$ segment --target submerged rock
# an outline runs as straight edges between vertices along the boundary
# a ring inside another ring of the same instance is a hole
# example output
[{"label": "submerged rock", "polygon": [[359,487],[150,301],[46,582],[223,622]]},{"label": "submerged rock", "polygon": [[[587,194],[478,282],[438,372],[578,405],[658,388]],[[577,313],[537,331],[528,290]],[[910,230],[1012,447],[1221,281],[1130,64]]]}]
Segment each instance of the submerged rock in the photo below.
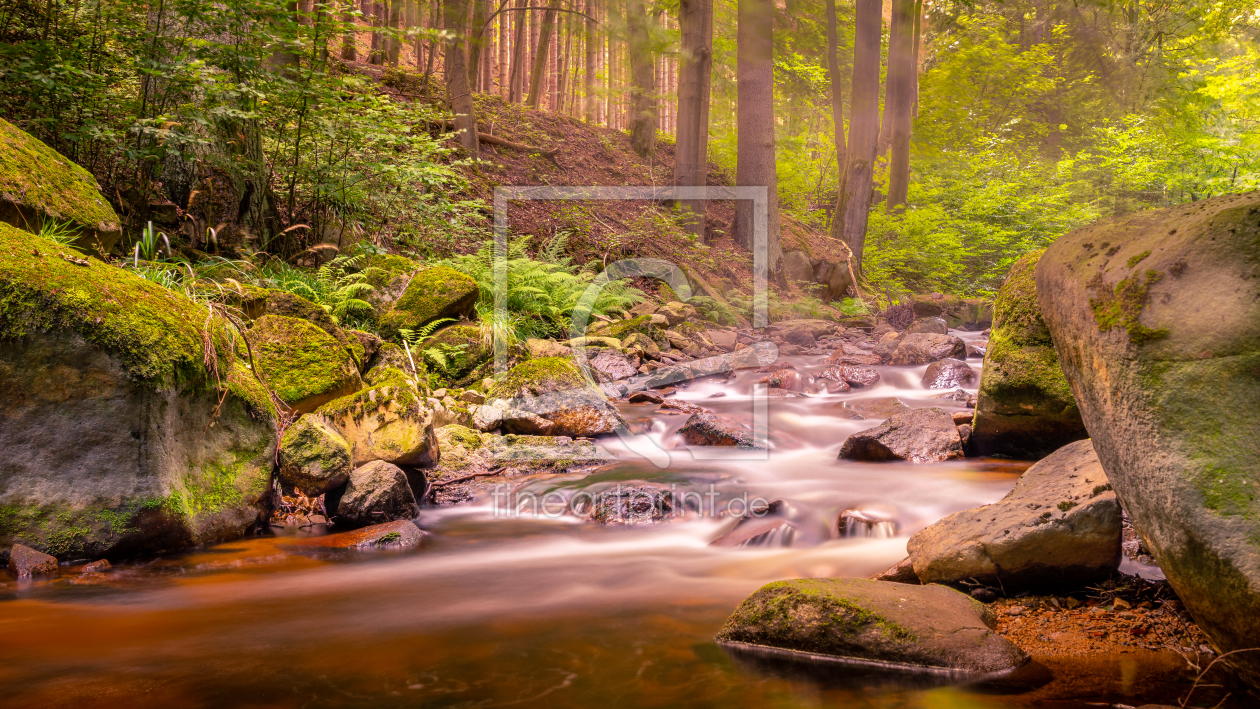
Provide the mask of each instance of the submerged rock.
[{"label": "submerged rock", "polygon": [[943,586],[917,586],[860,579],[814,579],[777,581],[762,587],[741,604],[716,635],[719,642],[827,656],[862,663],[892,664],[903,669],[942,670],[970,673],[999,673],[1020,667],[1030,659],[1025,653],[995,632],[996,620],[990,609],[959,592]]},{"label": "submerged rock", "polygon": [[1062,370],[1038,303],[1034,273],[1041,255],[1041,251],[1027,254],[1012,266],[997,296],[992,333],[986,349],[976,407],[978,412],[971,445],[977,455],[1000,455],[1028,459],[1038,459],[1069,443],[1088,437],[1077,405]]},{"label": "submerged rock", "polygon": [[907,545],[916,575],[925,583],[957,583],[970,580],[1003,588],[1009,593],[1027,590],[1069,588],[1076,590],[1110,575],[1117,568],[1121,552],[1121,509],[1089,440],[1071,443],[1028,469],[1001,502],[955,513],[915,534]]},{"label": "submerged rock", "polygon": [[[170,551],[240,537],[264,514],[277,441],[276,412],[264,389],[236,358],[223,320],[207,321],[207,308],[167,289],[90,257],[85,267],[59,257],[56,242],[0,224],[0,299],[4,302],[0,326],[0,448],[5,454],[0,479],[0,562],[15,541],[64,559]],[[213,348],[214,372],[207,365],[206,342]]]},{"label": "submerged rock", "polygon": [[853,386],[872,386],[879,381],[880,376],[877,371],[869,367],[846,364],[838,364],[827,367],[819,374],[819,378],[846,383]]},{"label": "submerged rock", "polygon": [[8,572],[19,578],[29,578],[39,575],[57,575],[59,571],[57,559],[50,555],[43,553],[21,544],[14,544],[9,551]]},{"label": "submerged rock", "polygon": [[377,460],[357,468],[350,473],[348,482],[337,503],[335,515],[337,523],[358,526],[398,520],[412,520],[419,514],[419,509],[406,475],[400,468],[384,461]]},{"label": "submerged rock", "polygon": [[401,549],[419,546],[429,534],[417,528],[413,521],[400,520],[373,525],[355,530],[324,536],[308,538],[296,542],[297,546],[318,548],[363,551],[381,549]]},{"label": "submerged rock", "polygon": [[839,458],[866,461],[906,460],[913,463],[929,463],[964,457],[960,436],[950,413],[942,409],[934,407],[907,411],[895,414],[878,426],[849,436],[841,447]]},{"label": "submerged rock", "polygon": [[899,413],[910,411],[910,407],[896,397],[880,397],[864,399],[849,399],[840,403],[841,414],[850,419],[885,419]]},{"label": "submerged rock", "polygon": [[[1043,255],[1035,271],[1040,307],[1099,458],[1135,526],[1185,606],[1221,653],[1256,647],[1260,632],[1260,491],[1257,465],[1260,455],[1260,323],[1260,192],[1216,198],[1165,210],[1150,210],[1086,227],[1059,238]],[[1243,652],[1226,658],[1252,686],[1260,685],[1260,652]]]},{"label": "submerged rock", "polygon": [[279,462],[278,477],[286,485],[300,489],[306,496],[315,497],[341,485],[346,482],[352,469],[350,446],[340,434],[321,417],[308,414],[303,416],[287,428],[281,439],[278,455]]},{"label": "submerged rock", "polygon": [[730,447],[746,449],[764,449],[764,445],[757,442],[751,429],[735,421],[706,412],[692,414],[678,432],[688,445]]},{"label": "submerged rock", "polygon": [[619,485],[593,494],[594,500],[589,513],[590,520],[605,524],[624,524],[628,525],[661,522],[674,515],[681,513],[683,508],[675,493],[671,489],[659,486],[646,484]]}]

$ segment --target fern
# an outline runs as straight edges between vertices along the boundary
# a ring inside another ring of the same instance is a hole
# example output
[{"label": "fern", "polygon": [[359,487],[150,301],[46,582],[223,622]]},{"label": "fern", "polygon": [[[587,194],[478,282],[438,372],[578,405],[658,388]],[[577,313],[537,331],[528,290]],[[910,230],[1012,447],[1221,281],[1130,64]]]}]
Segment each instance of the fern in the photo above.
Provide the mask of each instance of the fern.
[{"label": "fern", "polygon": [[444,318],[430,323],[416,330],[401,328],[399,332],[402,339],[420,355],[424,361],[435,366],[444,373],[450,372],[459,365],[467,346],[466,344],[452,345],[445,343],[425,344],[432,339],[438,327],[450,322],[455,322],[454,318]]},{"label": "fern", "polygon": [[301,270],[282,261],[274,261],[267,266],[259,284],[298,295],[323,307],[339,325],[362,325],[370,321],[374,315],[373,306],[364,298],[375,289],[367,280],[382,271],[376,267],[362,267],[367,254],[361,253],[353,256],[339,256],[313,272]]}]

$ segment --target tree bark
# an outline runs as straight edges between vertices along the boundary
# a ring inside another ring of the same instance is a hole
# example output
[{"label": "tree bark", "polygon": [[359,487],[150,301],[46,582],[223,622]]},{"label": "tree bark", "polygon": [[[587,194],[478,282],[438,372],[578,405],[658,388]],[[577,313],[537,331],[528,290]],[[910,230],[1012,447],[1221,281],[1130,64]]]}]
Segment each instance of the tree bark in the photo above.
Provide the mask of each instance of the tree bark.
[{"label": "tree bark", "polygon": [[843,93],[842,78],[840,74],[838,53],[839,49],[838,28],[835,0],[827,0],[827,9],[828,75],[831,86],[831,103],[837,166],[844,166],[846,158],[846,146],[843,110]]},{"label": "tree bark", "polygon": [[914,84],[914,11],[917,0],[893,0],[892,32],[889,50],[888,88],[885,94],[892,99],[892,105],[889,109],[889,98],[885,99],[885,114],[890,115],[891,147],[889,184],[886,208],[891,212],[906,204],[908,191]]},{"label": "tree bark", "polygon": [[379,65],[383,63],[385,50],[382,26],[386,24],[386,5],[379,2],[373,2],[370,16],[371,32],[371,46],[369,57],[369,64]]},{"label": "tree bark", "polygon": [[626,15],[628,34],[628,59],[631,71],[630,110],[630,136],[633,149],[641,156],[646,157],[655,150],[657,127],[657,103],[652,45],[648,25],[649,18],[642,0],[626,0]]},{"label": "tree bark", "polygon": [[454,37],[447,42],[446,81],[450,105],[455,115],[454,126],[460,133],[459,139],[469,156],[474,159],[478,158],[479,150],[474,107],[468,83],[468,70],[464,49],[464,39],[466,34],[467,10],[467,0],[444,0],[444,24],[447,29],[454,30]]},{"label": "tree bark", "polygon": [[485,90],[481,83],[484,55],[484,34],[482,30],[486,15],[485,0],[472,0],[472,17],[468,40],[468,58],[470,82],[470,90],[481,91]]},{"label": "tree bark", "polygon": [[881,34],[881,0],[856,0],[855,36],[851,90],[851,109],[847,157],[841,180],[835,215],[832,221],[831,236],[845,242],[852,252],[855,275],[861,275],[863,254],[872,184],[872,173],[879,133],[879,101]]},{"label": "tree bark", "polygon": [[583,109],[585,121],[594,124],[598,118],[596,108],[596,61],[598,48],[596,19],[594,14],[595,10],[592,0],[586,0],[585,7],[587,17],[585,21],[584,30],[585,55],[584,60],[583,93]]},{"label": "tree bark", "polygon": [[[509,101],[513,103],[520,103],[524,97],[524,67],[527,55],[526,48],[526,33],[529,11],[525,10],[512,13],[514,26],[512,45],[512,54],[511,69],[509,81]],[[527,0],[518,0],[517,8],[528,8]]]},{"label": "tree bark", "polygon": [[341,51],[340,55],[342,60],[349,61],[357,61],[357,48],[355,39],[355,29],[353,9],[354,5],[353,0],[347,0],[342,13],[343,30]]},{"label": "tree bark", "polygon": [[531,108],[536,109],[540,107],[541,96],[547,85],[547,67],[550,47],[555,25],[556,9],[559,5],[559,0],[551,0],[544,14],[538,37],[530,79],[530,88],[527,103]]},{"label": "tree bark", "polygon": [[389,0],[388,27],[390,31],[387,37],[388,46],[387,53],[387,59],[390,66],[398,67],[402,40],[398,33],[403,27],[403,0]]},{"label": "tree bark", "polygon": [[[678,75],[678,108],[674,179],[675,186],[705,186],[707,179],[707,155],[708,119],[710,100],[710,81],[712,65],[713,11],[712,0],[680,0],[679,16],[681,45]],[[680,207],[690,213],[686,219],[687,230],[703,239],[706,203],[702,200],[680,200]]]},{"label": "tree bark", "polygon": [[[768,260],[768,278],[779,283],[783,282],[777,191],[777,172],[775,162],[775,127],[773,109],[773,0],[737,0],[737,164],[736,185],[741,186],[764,186],[767,190],[766,248]],[[739,200],[736,204],[734,231],[736,242],[751,250],[758,246],[754,241],[754,209],[751,201]]]}]

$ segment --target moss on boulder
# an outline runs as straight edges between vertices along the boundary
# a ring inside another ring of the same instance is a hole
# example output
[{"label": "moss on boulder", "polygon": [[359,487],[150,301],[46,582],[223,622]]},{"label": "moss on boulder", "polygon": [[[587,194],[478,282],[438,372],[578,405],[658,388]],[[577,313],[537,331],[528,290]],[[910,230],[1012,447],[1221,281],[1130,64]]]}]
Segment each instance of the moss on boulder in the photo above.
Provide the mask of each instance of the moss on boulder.
[{"label": "moss on boulder", "polygon": [[[276,413],[265,390],[235,358],[229,333],[217,319],[206,324],[207,308],[132,274],[89,257],[87,267],[60,258],[55,242],[0,224],[0,384],[0,446],[5,452],[5,473],[0,482],[0,555],[17,541],[65,559],[179,550],[188,546],[233,538],[244,534],[263,514],[276,444]],[[211,358],[204,349],[207,342],[215,351]]]},{"label": "moss on boulder", "polygon": [[306,413],[286,429],[281,439],[278,456],[279,462],[278,476],[283,484],[300,489],[307,496],[316,496],[329,491],[345,483],[352,469],[350,446],[336,429],[321,417]]},{"label": "moss on boulder", "polygon": [[578,368],[566,359],[552,357],[529,360],[515,366],[502,377],[487,394],[492,399],[506,400],[508,410],[525,411],[551,422],[550,435],[585,437],[614,432],[618,426],[624,426],[624,419],[606,400],[600,391],[591,386]]},{"label": "moss on boulder", "polygon": [[392,309],[380,318],[381,334],[388,339],[396,339],[400,329],[418,330],[430,322],[444,318],[455,318],[471,315],[479,293],[478,285],[471,277],[447,267],[436,267],[420,271],[411,278],[404,293],[393,305]]},{"label": "moss on boulder", "polygon": [[91,174],[31,135],[0,118],[0,221],[37,232],[43,220],[69,221],[80,233],[78,243],[106,255],[122,236],[119,218],[102,196],[95,179]]},{"label": "moss on boulder", "polygon": [[330,402],[319,408],[317,413],[336,428],[350,446],[353,465],[358,466],[374,460],[382,460],[401,466],[429,466],[438,463],[439,451],[434,432],[434,412],[415,381],[401,376],[394,376],[355,393]]},{"label": "moss on boulder", "polygon": [[299,413],[309,413],[325,403],[358,390],[362,384],[357,367],[349,352],[323,330],[305,320],[269,314],[257,320],[248,333],[255,361],[268,384],[280,399]]},{"label": "moss on boulder", "polygon": [[1062,370],[1037,299],[1035,270],[1043,252],[1037,251],[1024,256],[1012,266],[995,302],[993,327],[985,355],[970,446],[978,455],[999,455],[1030,459],[1041,458],[1071,442],[1088,437],[1074,398]]}]

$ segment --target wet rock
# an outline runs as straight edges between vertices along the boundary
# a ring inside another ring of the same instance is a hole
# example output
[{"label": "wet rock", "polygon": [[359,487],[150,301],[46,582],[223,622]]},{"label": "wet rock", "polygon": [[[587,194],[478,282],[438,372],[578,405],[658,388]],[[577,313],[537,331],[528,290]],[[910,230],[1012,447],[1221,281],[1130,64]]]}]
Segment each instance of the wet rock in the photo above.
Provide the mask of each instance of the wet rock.
[{"label": "wet rock", "polygon": [[792,369],[781,369],[757,381],[772,388],[777,388],[795,392],[804,392],[812,389],[812,377]]},{"label": "wet rock", "polygon": [[288,427],[282,437],[278,454],[279,465],[278,476],[281,482],[290,487],[299,489],[308,496],[315,497],[347,482],[352,467],[350,446],[335,428],[317,415],[306,414]]},{"label": "wet rock", "polygon": [[895,414],[879,426],[851,435],[841,447],[839,458],[866,461],[905,460],[914,463],[929,463],[964,457],[960,437],[949,413],[939,408],[924,408]]},{"label": "wet rock", "polygon": [[859,366],[867,367],[880,365],[884,363],[881,357],[875,354],[848,354],[838,350],[828,357],[824,364],[828,366],[838,365]]},{"label": "wet rock", "polygon": [[964,423],[957,426],[960,439],[965,450],[972,435],[973,430],[971,424]]},{"label": "wet rock", "polygon": [[941,586],[917,586],[860,579],[798,579],[767,584],[743,602],[718,633],[717,642],[832,656],[839,658],[893,664],[909,670],[936,669],[980,673],[995,673],[1015,669],[1028,661],[1028,655],[996,633],[996,619],[991,610],[955,590]]},{"label": "wet rock", "polygon": [[14,544],[9,553],[8,570],[9,574],[21,578],[29,578],[40,575],[57,575],[59,570],[57,559],[50,555],[43,553],[21,544]]},{"label": "wet rock", "polygon": [[744,513],[730,530],[711,542],[710,546],[729,548],[742,547],[790,547],[799,532],[792,519],[796,512],[783,500],[776,500],[763,507],[755,507]]},{"label": "wet rock", "polygon": [[306,538],[295,543],[299,546],[358,551],[411,548],[419,546],[429,534],[417,528],[413,521],[399,520],[391,522],[376,524],[356,530],[319,537]]},{"label": "wet rock", "polygon": [[949,389],[955,387],[971,385],[976,379],[975,371],[963,361],[948,358],[931,363],[927,368],[921,380],[924,387],[931,389]]},{"label": "wet rock", "polygon": [[1050,588],[1079,588],[1111,574],[1119,563],[1121,547],[1121,514],[1119,504],[1089,440],[1069,444],[1025,471],[1011,492],[997,503],[955,513],[914,535],[907,545],[917,576],[926,583],[954,583],[973,581],[1003,588],[1007,593]]},{"label": "wet rock", "polygon": [[84,565],[81,570],[81,573],[98,573],[110,570],[112,566],[108,560],[100,559]]},{"label": "wet rock", "polygon": [[660,410],[667,412],[674,412],[690,414],[694,414],[708,412],[705,408],[693,403],[687,401],[675,399],[662,401]]},{"label": "wet rock", "polygon": [[[952,391],[932,398],[952,401],[964,404],[971,408],[974,408],[976,396],[962,389],[956,389]],[[974,414],[968,413],[969,417]]]},{"label": "wet rock", "polygon": [[923,365],[946,358],[963,359],[967,355],[964,341],[957,337],[942,334],[922,333],[910,333],[901,338],[896,347],[887,357],[887,364],[899,366]]},{"label": "wet rock", "polygon": [[824,385],[827,391],[832,394],[845,393],[851,391],[851,385],[845,381],[824,380]]},{"label": "wet rock", "polygon": [[905,584],[910,584],[917,585],[921,583],[915,574],[909,556],[893,566],[873,577],[873,580]]},{"label": "wet rock", "polygon": [[730,447],[746,449],[762,449],[766,447],[755,440],[752,430],[737,422],[709,413],[694,413],[678,431],[688,445]]},{"label": "wet rock", "polygon": [[841,538],[890,538],[896,536],[898,528],[895,518],[895,510],[884,509],[878,508],[851,509],[843,511],[837,520],[837,532]]},{"label": "wet rock", "polygon": [[869,367],[847,364],[839,364],[826,367],[820,374],[820,378],[836,381],[842,381],[854,386],[871,387],[879,381],[880,376],[877,371]]},{"label": "wet rock", "polygon": [[674,492],[670,489],[652,485],[619,485],[594,494],[594,502],[589,514],[590,520],[607,525],[629,525],[661,522],[674,515],[681,513],[683,508]]},{"label": "wet rock", "polygon": [[610,350],[603,350],[588,359],[592,371],[596,376],[597,381],[614,381],[627,379],[637,374],[637,367],[626,357]]},{"label": "wet rock", "polygon": [[928,333],[944,335],[947,334],[948,326],[945,320],[939,317],[926,317],[916,321],[907,329],[907,333]]},{"label": "wet rock", "polygon": [[[1257,260],[1259,192],[1220,197],[1168,209],[1146,211],[1102,222],[1058,238],[1042,256],[1035,273],[1040,308],[1102,464],[1133,521],[1177,594],[1220,653],[1256,647],[1260,632],[1260,499],[1256,463],[1260,456],[1260,358],[1260,281]],[[1260,686],[1260,652],[1245,652],[1226,658],[1250,686]]]},{"label": "wet rock", "polygon": [[999,597],[998,592],[991,588],[981,587],[970,590],[970,596],[979,601],[986,604],[995,602]]},{"label": "wet rock", "polygon": [[664,400],[664,396],[659,393],[650,391],[638,391],[630,394],[627,398],[627,402],[640,404],[644,403],[661,404]]},{"label": "wet rock", "polygon": [[977,455],[1000,455],[1028,459],[1038,459],[1071,442],[1088,437],[1081,415],[1062,369],[1038,302],[1034,275],[1042,252],[1032,252],[1012,265],[996,299],[993,331],[986,350],[976,406],[978,413],[971,447]]},{"label": "wet rock", "polygon": [[974,416],[974,411],[968,410],[963,410],[961,411],[956,411],[950,412],[955,425],[970,424]]},{"label": "wet rock", "polygon": [[359,466],[374,460],[382,460],[396,465],[423,467],[436,463],[439,455],[433,432],[438,401],[423,398],[415,381],[396,375],[379,384],[325,404],[316,413],[332,424],[350,446],[352,465]]},{"label": "wet rock", "polygon": [[983,359],[986,353],[987,343],[982,344],[968,343],[966,346],[966,354],[968,359]]},{"label": "wet rock", "polygon": [[624,421],[599,390],[591,387],[578,368],[567,360],[556,358],[542,358],[521,363],[511,369],[487,395],[509,401],[510,408],[528,412],[550,421],[553,425],[548,434],[576,437],[587,437],[614,432]]},{"label": "wet rock", "polygon": [[378,460],[359,467],[352,471],[344,491],[341,495],[336,507],[337,523],[358,526],[398,520],[412,520],[419,514],[419,509],[405,473],[395,465]]},{"label": "wet rock", "polygon": [[912,410],[905,403],[894,397],[881,397],[877,398],[848,400],[841,403],[840,407],[842,414],[851,419],[886,419],[896,414]]}]

